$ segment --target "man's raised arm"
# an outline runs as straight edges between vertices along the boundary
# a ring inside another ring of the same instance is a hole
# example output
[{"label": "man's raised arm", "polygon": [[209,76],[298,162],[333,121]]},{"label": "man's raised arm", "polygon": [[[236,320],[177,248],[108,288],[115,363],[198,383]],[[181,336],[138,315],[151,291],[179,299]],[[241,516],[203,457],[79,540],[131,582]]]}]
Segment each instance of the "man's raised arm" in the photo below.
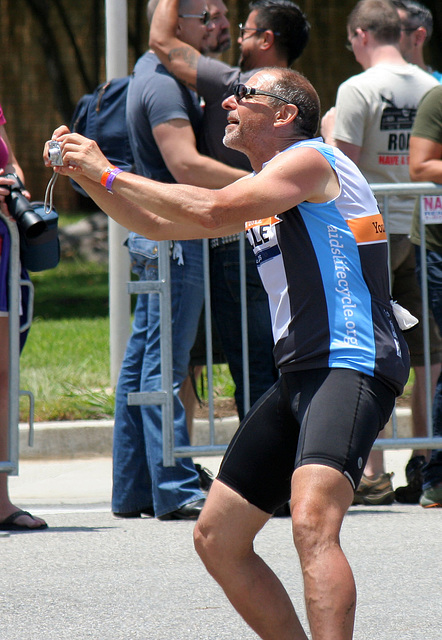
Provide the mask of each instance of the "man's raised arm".
[{"label": "man's raised arm", "polygon": [[155,10],[150,28],[149,41],[149,47],[152,48],[166,68],[179,80],[191,89],[196,91],[197,77],[197,70],[198,60],[201,55],[195,48],[179,40],[176,35],[177,31],[179,7],[179,0],[160,0]]},{"label": "man's raised arm", "polygon": [[[287,211],[305,200],[324,202],[336,196],[339,190],[335,175],[327,161],[313,149],[306,148],[293,150],[277,155],[254,177],[247,177],[221,189],[206,189],[188,185],[159,183],[127,172],[119,173],[113,183],[112,190],[120,199],[107,192],[102,185],[103,175],[108,171],[108,162],[95,142],[77,134],[62,134],[68,128],[62,127],[53,134],[61,143],[65,165],[54,170],[77,180],[104,211],[122,225],[155,239],[176,239],[212,237],[234,233],[243,230],[245,221],[268,218]],[[44,155],[46,166],[50,165],[46,144]],[[168,237],[152,235],[157,228]]]}]

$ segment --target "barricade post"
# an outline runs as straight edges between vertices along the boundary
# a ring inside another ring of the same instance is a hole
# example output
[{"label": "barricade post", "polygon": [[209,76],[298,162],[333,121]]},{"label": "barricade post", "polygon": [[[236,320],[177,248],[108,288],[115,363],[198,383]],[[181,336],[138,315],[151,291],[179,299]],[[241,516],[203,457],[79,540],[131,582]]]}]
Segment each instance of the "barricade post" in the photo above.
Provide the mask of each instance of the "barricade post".
[{"label": "barricade post", "polygon": [[[9,332],[8,401],[8,427],[7,431],[8,443],[8,459],[0,462],[0,471],[13,475],[18,475],[19,445],[19,395],[27,395],[30,400],[29,427],[29,445],[33,443],[33,415],[34,399],[32,393],[28,391],[20,391],[20,332],[27,330],[31,326],[33,307],[33,284],[29,281],[21,281],[20,276],[20,245],[19,234],[16,223],[0,212],[0,218],[6,224],[10,238],[10,249],[8,275],[8,326]],[[20,326],[20,286],[29,286],[28,316],[24,325]]]},{"label": "barricade post", "polygon": [[[429,313],[427,279],[425,237],[425,226],[422,213],[421,196],[442,194],[442,185],[429,182],[421,183],[371,184],[371,188],[375,196],[382,196],[384,201],[384,213],[388,208],[388,200],[390,196],[399,195],[410,195],[418,197],[420,214],[419,219],[421,244],[420,251],[422,268],[421,275],[422,311],[425,374],[427,430],[427,438],[406,438],[398,436],[397,431],[396,411],[393,412],[393,438],[377,439],[372,449],[406,449],[410,448],[419,449],[442,449],[442,438],[433,437],[432,414],[432,407],[433,401],[431,387],[431,370],[429,328]],[[383,216],[386,224],[387,236],[389,236],[388,221],[388,214]]]},{"label": "barricade post", "polygon": [[174,466],[175,462],[173,400],[173,370],[172,337],[171,297],[170,282],[169,241],[160,241],[158,255],[158,280],[145,280],[128,283],[128,292],[137,294],[146,293],[157,293],[160,297],[160,348],[162,389],[157,392],[137,392],[128,394],[128,405],[162,405],[163,460],[165,466]]}]

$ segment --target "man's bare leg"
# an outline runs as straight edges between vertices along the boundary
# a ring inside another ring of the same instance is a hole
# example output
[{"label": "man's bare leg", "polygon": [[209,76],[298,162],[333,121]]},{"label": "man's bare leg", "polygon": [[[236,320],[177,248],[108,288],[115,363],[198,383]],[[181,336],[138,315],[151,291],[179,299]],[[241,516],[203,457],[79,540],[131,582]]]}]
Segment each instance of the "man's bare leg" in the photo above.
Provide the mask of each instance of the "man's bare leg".
[{"label": "man's bare leg", "polygon": [[339,534],[344,516],[353,499],[353,490],[349,481],[343,474],[332,468],[320,465],[306,465],[297,469],[293,475],[291,504],[294,541],[299,555],[304,579],[305,597],[308,617],[313,640],[351,640],[353,633],[356,599],[356,590],[352,572],[340,545]]},{"label": "man's bare leg", "polygon": [[301,625],[288,595],[280,581],[269,567],[255,552],[253,548],[254,538],[271,516],[257,508],[216,479],[211,488],[203,510],[195,527],[195,546],[208,571],[221,586],[231,603],[250,626],[263,640],[308,640]]}]

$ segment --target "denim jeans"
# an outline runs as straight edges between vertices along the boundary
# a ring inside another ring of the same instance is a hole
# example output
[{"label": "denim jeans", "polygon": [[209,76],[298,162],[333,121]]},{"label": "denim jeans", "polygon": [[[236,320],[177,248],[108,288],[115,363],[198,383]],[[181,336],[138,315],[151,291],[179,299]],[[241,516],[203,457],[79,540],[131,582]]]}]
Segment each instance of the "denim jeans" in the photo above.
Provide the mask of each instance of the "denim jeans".
[{"label": "denim jeans", "polygon": [[[428,295],[429,305],[432,311],[440,332],[442,333],[442,253],[426,250],[426,256]],[[425,490],[442,482],[442,450],[432,450],[430,460],[423,470],[424,481],[423,488]],[[438,437],[442,437],[442,370],[437,382],[433,406],[433,434]],[[416,245],[416,270],[420,283],[421,273],[421,266],[420,247]]]},{"label": "denim jeans", "polygon": [[[241,319],[239,260],[239,240],[210,249],[212,310],[223,350],[227,359],[232,377],[236,385],[235,398],[240,419],[244,418],[244,396],[242,354]],[[248,242],[246,242],[246,268],[249,362],[250,388],[250,402],[251,406],[279,379],[273,356],[273,339],[268,299],[257,270],[254,254]]]},{"label": "denim jeans", "polygon": [[[152,507],[156,517],[172,512],[188,503],[205,497],[199,487],[199,478],[191,458],[178,458],[174,467],[163,467],[161,406],[127,406],[127,394],[131,392],[161,390],[160,329],[159,294],[138,294],[134,315],[132,334],[128,342],[117,385],[113,450],[113,480],[112,511],[120,513],[139,511]],[[184,409],[178,395],[181,384],[187,375],[190,350],[194,342],[203,301],[202,241],[182,241],[181,245],[183,261],[171,258],[171,285],[173,340],[173,381],[175,446],[188,446],[189,442]],[[142,280],[158,280],[158,244],[131,232],[128,242],[133,271]]]}]

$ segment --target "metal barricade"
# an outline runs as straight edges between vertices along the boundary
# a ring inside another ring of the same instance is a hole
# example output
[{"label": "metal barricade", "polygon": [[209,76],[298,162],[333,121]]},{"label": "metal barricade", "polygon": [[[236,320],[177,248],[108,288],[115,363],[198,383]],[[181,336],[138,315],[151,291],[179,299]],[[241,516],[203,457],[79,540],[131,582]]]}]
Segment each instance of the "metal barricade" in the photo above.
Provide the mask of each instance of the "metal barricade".
[{"label": "metal barricade", "polygon": [[136,294],[157,293],[160,297],[160,342],[161,376],[162,389],[157,392],[137,392],[128,394],[128,405],[134,406],[145,405],[162,405],[163,460],[165,466],[174,466],[175,459],[173,409],[173,374],[172,341],[171,295],[170,284],[170,241],[163,241],[158,243],[159,247],[158,254],[158,280],[148,280],[128,282],[128,292]]},{"label": "metal barricade", "polygon": [[[225,453],[228,443],[220,445],[215,444],[215,432],[212,360],[212,336],[210,302],[209,249],[208,240],[203,240],[205,291],[205,318],[208,390],[209,428],[209,441],[207,445],[199,446],[173,447],[173,406],[170,420],[165,418],[163,410],[164,463],[167,467],[173,465],[175,457],[210,456]],[[373,448],[378,449],[442,448],[442,438],[437,438],[432,435],[432,406],[428,320],[429,311],[426,281],[427,275],[425,257],[425,226],[421,217],[421,237],[423,314],[426,382],[427,438],[407,438],[398,436],[397,421],[394,413],[392,418],[393,438],[377,439]],[[388,219],[388,200],[390,196],[399,194],[417,196],[442,194],[442,186],[431,183],[401,183],[399,184],[372,184],[371,187],[376,196],[382,196],[384,207],[384,220]],[[249,384],[246,285],[245,272],[245,235],[240,233],[240,286],[242,317],[242,336],[244,376],[244,387],[246,395],[246,409],[249,404]],[[171,345],[171,338],[166,341]]]},{"label": "metal barricade", "polygon": [[437,438],[433,436],[432,413],[433,400],[431,386],[429,323],[429,314],[426,261],[425,232],[425,222],[422,213],[421,196],[442,195],[442,185],[437,185],[433,183],[415,183],[377,184],[370,185],[377,198],[382,196],[383,202],[383,215],[387,233],[389,236],[388,219],[389,196],[409,195],[418,197],[419,206],[420,236],[421,240],[420,251],[422,269],[421,275],[423,338],[424,346],[426,415],[427,419],[427,438],[413,438],[399,437],[397,431],[397,424],[396,411],[393,412],[392,421],[392,438],[382,438],[375,441],[373,449],[442,449],[442,437]]},{"label": "metal barricade", "polygon": [[[32,393],[28,391],[20,391],[20,332],[26,331],[31,326],[33,308],[34,290],[31,281],[20,280],[20,245],[19,234],[16,223],[10,220],[0,212],[0,218],[6,224],[10,237],[11,244],[9,260],[8,281],[8,290],[9,312],[8,317],[9,339],[9,369],[8,418],[8,459],[0,462],[0,472],[6,472],[12,475],[18,475],[19,443],[19,395],[27,395],[30,403],[29,422],[29,445],[32,446],[33,440],[34,400]],[[20,286],[27,286],[29,290],[28,316],[24,325],[20,326]]]}]

